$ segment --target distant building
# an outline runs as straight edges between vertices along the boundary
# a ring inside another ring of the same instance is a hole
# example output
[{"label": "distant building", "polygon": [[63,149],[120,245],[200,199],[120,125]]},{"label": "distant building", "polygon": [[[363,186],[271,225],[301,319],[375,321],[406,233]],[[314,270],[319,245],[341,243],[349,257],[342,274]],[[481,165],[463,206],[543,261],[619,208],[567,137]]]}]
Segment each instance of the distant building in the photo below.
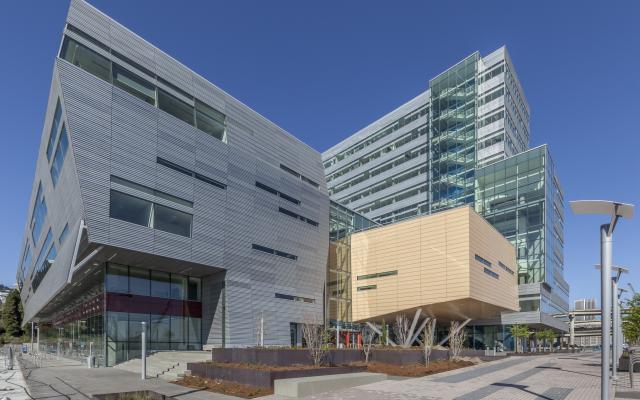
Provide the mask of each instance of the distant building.
[{"label": "distant building", "polygon": [[[588,299],[584,298],[580,299],[574,301],[574,310],[577,311],[592,310],[597,309],[596,299],[592,298]],[[575,321],[583,321],[594,320],[597,318],[594,316],[582,316],[580,315],[575,317]]]}]

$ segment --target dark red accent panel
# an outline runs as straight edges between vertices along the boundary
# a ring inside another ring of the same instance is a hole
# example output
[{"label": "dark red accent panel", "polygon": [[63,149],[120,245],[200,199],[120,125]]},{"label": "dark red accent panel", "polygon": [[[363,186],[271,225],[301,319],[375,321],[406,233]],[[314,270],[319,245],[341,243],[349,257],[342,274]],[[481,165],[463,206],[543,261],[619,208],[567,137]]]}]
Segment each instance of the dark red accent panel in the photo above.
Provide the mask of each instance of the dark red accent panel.
[{"label": "dark red accent panel", "polygon": [[188,316],[198,318],[202,318],[202,306],[201,302],[195,301],[188,301],[147,296],[106,292],[107,311],[135,313],[144,313],[161,315],[182,316]]}]

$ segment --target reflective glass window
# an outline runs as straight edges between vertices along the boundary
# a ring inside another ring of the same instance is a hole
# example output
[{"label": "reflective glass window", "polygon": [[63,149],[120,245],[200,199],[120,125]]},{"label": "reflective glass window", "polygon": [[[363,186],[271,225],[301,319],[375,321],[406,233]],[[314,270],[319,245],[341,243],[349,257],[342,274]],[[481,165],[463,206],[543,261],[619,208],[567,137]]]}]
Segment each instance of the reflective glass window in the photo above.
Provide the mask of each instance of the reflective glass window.
[{"label": "reflective glass window", "polygon": [[171,298],[176,299],[183,300],[186,298],[187,286],[187,277],[181,275],[175,274],[171,274]]},{"label": "reflective glass window", "polygon": [[58,240],[61,246],[65,240],[68,235],[69,229],[69,227],[68,222],[63,229],[63,230],[60,235]]},{"label": "reflective glass window", "polygon": [[68,144],[68,137],[65,126],[63,125],[59,141],[56,150],[50,171],[53,184],[56,185],[63,166],[65,157],[67,152]]},{"label": "reflective glass window", "polygon": [[107,269],[106,286],[106,292],[123,293],[128,293],[128,267],[126,266],[115,264],[109,264]]},{"label": "reflective glass window", "polygon": [[50,160],[54,147],[61,118],[61,109],[60,102],[61,101],[57,100],[56,107],[52,124],[49,136],[49,140],[48,142],[46,151],[47,159]]},{"label": "reflective glass window", "polygon": [[151,202],[120,192],[111,189],[110,202],[110,217],[140,225],[146,226],[150,226],[150,219],[152,204]]},{"label": "reflective glass window", "polygon": [[147,331],[149,324],[149,314],[129,313],[128,336],[128,341],[133,342],[141,343],[142,321],[146,323]]},{"label": "reflective glass window", "polygon": [[189,277],[188,284],[188,300],[196,301],[200,301],[201,299],[201,278]]},{"label": "reflective glass window", "polygon": [[170,323],[171,319],[170,316],[162,315],[151,315],[150,332],[150,338],[152,342],[170,342]]},{"label": "reflective glass window", "polygon": [[189,323],[188,332],[189,336],[188,340],[190,343],[201,344],[201,318],[188,318],[188,325]]},{"label": "reflective glass window", "polygon": [[72,39],[67,36],[63,45],[62,54],[62,58],[90,73],[110,83],[110,76],[111,64],[110,60]]},{"label": "reflective glass window", "polygon": [[47,214],[47,209],[41,184],[39,184],[36,196],[33,213],[32,212],[31,228],[33,243],[37,246],[39,236],[43,226],[45,218]]},{"label": "reflective glass window", "polygon": [[118,87],[126,91],[136,97],[152,105],[155,105],[155,86],[134,74],[116,64],[113,64],[113,84]]},{"label": "reflective glass window", "polygon": [[186,318],[179,316],[171,316],[171,342],[184,342],[187,338],[187,324]]},{"label": "reflective glass window", "polygon": [[130,293],[135,295],[148,296],[150,295],[150,287],[149,270],[133,267],[129,267],[129,279]]},{"label": "reflective glass window", "polygon": [[189,124],[194,125],[194,108],[190,105],[165,91],[159,88],[158,89],[158,106],[160,109]]},{"label": "reflective glass window", "polygon": [[189,237],[191,236],[191,231],[192,215],[181,211],[157,204],[154,204],[154,228],[179,235]]},{"label": "reflective glass window", "polygon": [[108,341],[128,341],[128,313],[118,312],[107,312],[107,337]]},{"label": "reflective glass window", "polygon": [[151,296],[165,298],[170,298],[170,277],[169,273],[157,271],[151,271]]},{"label": "reflective glass window", "polygon": [[211,107],[196,99],[195,105],[196,113],[196,127],[202,131],[209,134],[219,140],[226,142],[225,133],[225,115]]}]

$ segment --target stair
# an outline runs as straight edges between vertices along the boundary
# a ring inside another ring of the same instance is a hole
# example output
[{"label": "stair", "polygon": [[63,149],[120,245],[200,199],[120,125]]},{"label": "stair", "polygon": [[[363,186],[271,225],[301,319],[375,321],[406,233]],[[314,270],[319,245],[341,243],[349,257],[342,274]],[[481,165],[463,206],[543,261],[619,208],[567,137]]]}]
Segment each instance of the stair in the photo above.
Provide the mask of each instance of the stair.
[{"label": "stair", "polygon": [[[184,376],[188,362],[201,362],[210,361],[212,358],[211,352],[201,351],[161,351],[152,354],[147,357],[146,370],[148,377],[155,377],[169,381],[176,380]],[[136,373],[140,373],[141,369],[141,359],[133,359],[114,366],[113,368],[120,369]]]}]

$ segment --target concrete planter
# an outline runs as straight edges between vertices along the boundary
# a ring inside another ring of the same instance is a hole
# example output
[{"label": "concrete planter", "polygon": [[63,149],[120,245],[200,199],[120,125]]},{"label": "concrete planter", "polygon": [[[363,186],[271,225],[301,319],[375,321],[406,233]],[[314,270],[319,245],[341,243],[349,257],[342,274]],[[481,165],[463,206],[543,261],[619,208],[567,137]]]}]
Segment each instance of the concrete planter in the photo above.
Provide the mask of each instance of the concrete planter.
[{"label": "concrete planter", "polygon": [[[629,370],[629,358],[625,356],[624,356],[620,358],[619,365],[619,371],[624,371],[628,372]],[[640,372],[640,364],[636,364],[635,363],[633,372]]]},{"label": "concrete planter", "polygon": [[274,371],[246,368],[227,367],[211,363],[188,363],[187,367],[191,374],[203,378],[216,379],[220,379],[248,385],[266,388],[273,388],[274,380],[281,379],[318,376],[359,372],[365,371],[367,367],[335,367],[304,369],[284,371]]}]

